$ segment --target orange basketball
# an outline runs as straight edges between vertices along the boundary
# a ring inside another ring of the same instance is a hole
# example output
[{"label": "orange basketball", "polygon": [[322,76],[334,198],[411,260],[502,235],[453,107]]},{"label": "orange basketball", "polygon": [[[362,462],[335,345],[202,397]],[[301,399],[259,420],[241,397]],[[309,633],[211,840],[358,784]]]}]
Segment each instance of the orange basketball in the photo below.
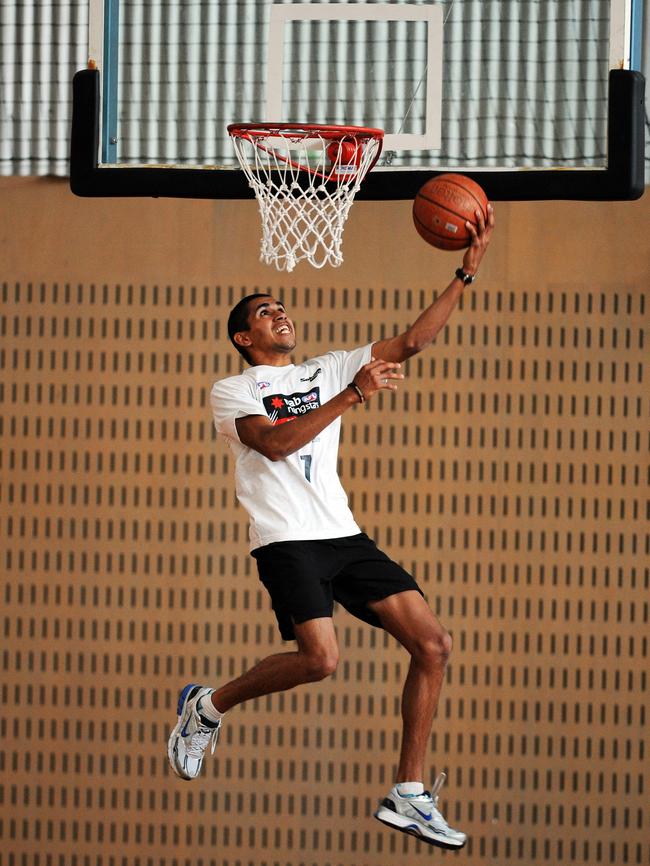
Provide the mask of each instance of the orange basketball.
[{"label": "orange basketball", "polygon": [[426,182],[417,193],[413,206],[413,218],[416,229],[422,238],[434,247],[444,250],[459,250],[470,245],[471,237],[465,225],[467,220],[477,228],[476,209],[480,210],[487,221],[487,196],[479,184],[462,175],[449,173],[440,175]]}]

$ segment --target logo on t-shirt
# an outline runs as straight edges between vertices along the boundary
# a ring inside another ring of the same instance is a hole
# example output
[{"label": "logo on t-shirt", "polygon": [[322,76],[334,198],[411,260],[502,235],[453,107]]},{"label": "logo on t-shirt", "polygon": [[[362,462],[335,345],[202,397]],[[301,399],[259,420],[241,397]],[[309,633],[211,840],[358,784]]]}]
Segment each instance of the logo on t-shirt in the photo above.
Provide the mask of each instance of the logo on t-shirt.
[{"label": "logo on t-shirt", "polygon": [[263,401],[266,410],[271,422],[275,425],[291,421],[320,406],[319,386],[310,391],[302,393],[294,393],[290,395],[277,394],[264,396]]},{"label": "logo on t-shirt", "polygon": [[312,376],[306,377],[300,379],[301,382],[310,381],[308,382],[313,382],[318,375],[322,372],[322,368],[318,367]]}]

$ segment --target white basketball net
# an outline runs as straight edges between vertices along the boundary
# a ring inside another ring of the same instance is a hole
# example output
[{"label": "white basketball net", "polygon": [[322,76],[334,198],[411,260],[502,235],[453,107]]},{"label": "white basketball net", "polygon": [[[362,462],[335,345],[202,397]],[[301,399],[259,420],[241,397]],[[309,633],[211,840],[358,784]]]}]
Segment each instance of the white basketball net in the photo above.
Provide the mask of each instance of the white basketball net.
[{"label": "white basketball net", "polygon": [[357,136],[350,132],[341,140],[325,138],[315,131],[268,129],[249,136],[241,133],[232,136],[238,159],[257,198],[262,223],[261,260],[281,270],[292,271],[298,262],[305,260],[318,269],[326,265],[339,266],[343,260],[341,249],[343,230],[351,205],[364,177],[374,163],[381,148],[381,137]]}]

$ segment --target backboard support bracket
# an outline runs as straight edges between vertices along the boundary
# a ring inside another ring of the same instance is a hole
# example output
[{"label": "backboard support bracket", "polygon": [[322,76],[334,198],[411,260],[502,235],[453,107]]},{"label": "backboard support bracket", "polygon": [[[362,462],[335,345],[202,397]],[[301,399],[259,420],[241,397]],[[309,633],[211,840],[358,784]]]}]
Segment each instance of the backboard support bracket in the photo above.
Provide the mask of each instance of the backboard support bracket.
[{"label": "backboard support bracket", "polygon": [[[608,165],[606,169],[484,170],[457,170],[478,182],[492,201],[584,200],[589,201],[636,200],[642,196],[644,189],[644,109],[645,79],[641,73],[631,70],[610,70],[608,110]],[[157,197],[211,199],[249,199],[254,197],[242,171],[204,168],[99,165],[98,161],[100,128],[100,72],[95,69],[85,69],[76,73],[73,80],[73,109],[71,138],[70,187],[74,194],[83,197]],[[375,171],[367,176],[356,200],[405,200],[414,198],[417,191],[428,179],[451,168],[447,167],[439,170],[403,170],[392,172]]]}]

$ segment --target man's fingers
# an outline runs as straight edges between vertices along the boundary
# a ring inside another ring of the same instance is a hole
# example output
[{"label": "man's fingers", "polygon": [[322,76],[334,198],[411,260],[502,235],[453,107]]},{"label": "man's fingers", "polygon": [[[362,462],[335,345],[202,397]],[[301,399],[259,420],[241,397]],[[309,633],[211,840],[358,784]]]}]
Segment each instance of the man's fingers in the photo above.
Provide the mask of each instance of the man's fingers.
[{"label": "man's fingers", "polygon": [[368,398],[378,390],[386,389],[389,390],[396,390],[397,386],[395,380],[404,380],[404,374],[399,372],[401,364],[397,362],[386,361],[373,358],[371,362],[365,365],[361,369],[354,380]]},{"label": "man's fingers", "polygon": [[466,228],[471,239],[471,245],[476,246],[480,246],[482,239],[488,240],[495,222],[494,217],[494,210],[492,205],[488,202],[487,209],[487,223],[481,210],[477,209],[475,212],[477,226],[468,220],[465,224]]},{"label": "man's fingers", "polygon": [[395,373],[385,372],[379,377],[378,386],[383,389],[396,390],[397,388],[397,384],[393,384],[393,380],[404,380],[404,375],[400,373]]},{"label": "man's fingers", "polygon": [[389,379],[404,379],[404,374],[397,372],[389,370],[380,370],[376,372],[376,378],[381,382],[385,383]]},{"label": "man's fingers", "polygon": [[399,368],[400,364],[395,362],[391,362],[380,359],[374,359],[366,365],[365,364],[365,369],[370,370],[375,370],[381,367],[385,369],[394,368]]}]

